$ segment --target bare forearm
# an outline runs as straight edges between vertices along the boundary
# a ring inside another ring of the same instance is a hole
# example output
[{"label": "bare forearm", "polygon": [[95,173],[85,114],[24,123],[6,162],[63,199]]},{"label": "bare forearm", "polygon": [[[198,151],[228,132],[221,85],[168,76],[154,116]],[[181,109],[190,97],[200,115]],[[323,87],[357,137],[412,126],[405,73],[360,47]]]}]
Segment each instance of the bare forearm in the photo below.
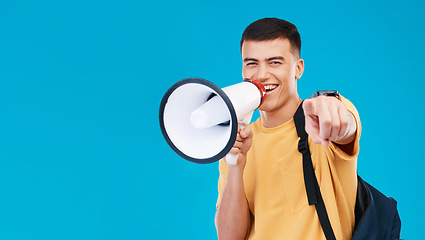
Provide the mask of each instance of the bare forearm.
[{"label": "bare forearm", "polygon": [[229,167],[229,172],[221,201],[217,210],[215,220],[219,240],[233,239],[232,240],[245,238],[248,229],[249,219],[249,211],[244,191],[243,180],[243,169],[236,169],[233,167]]}]

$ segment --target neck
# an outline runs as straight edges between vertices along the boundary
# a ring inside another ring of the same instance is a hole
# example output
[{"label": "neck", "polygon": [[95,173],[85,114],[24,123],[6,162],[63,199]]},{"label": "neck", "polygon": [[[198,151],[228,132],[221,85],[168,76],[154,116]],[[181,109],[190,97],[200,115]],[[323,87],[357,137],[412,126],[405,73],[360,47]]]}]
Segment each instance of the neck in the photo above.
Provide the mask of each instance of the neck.
[{"label": "neck", "polygon": [[299,105],[302,101],[298,95],[297,96],[293,98],[283,107],[275,111],[270,112],[260,111],[260,113],[262,120],[263,126],[267,128],[273,128],[281,125],[292,119]]}]

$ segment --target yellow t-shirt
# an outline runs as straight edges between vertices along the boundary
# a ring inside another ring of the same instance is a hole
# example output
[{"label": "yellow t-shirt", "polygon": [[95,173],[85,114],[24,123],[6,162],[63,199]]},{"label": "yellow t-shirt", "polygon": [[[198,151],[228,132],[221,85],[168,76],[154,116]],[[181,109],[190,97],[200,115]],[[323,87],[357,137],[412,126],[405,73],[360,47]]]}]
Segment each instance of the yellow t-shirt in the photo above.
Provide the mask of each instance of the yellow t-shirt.
[{"label": "yellow t-shirt", "polygon": [[[302,163],[302,154],[298,152],[298,138],[293,119],[275,128],[264,128],[260,118],[249,126],[254,133],[252,146],[247,155],[247,161],[243,176],[245,193],[249,208],[251,225],[246,239],[270,240],[277,239],[325,239],[314,205],[309,207],[304,183]],[[357,172],[356,168],[361,128],[359,117],[356,109],[347,99],[340,97],[348,110],[354,114],[357,124],[357,131],[352,153],[346,153],[333,143],[328,147],[314,143],[309,137],[309,144],[314,169],[333,230],[337,239],[351,239],[355,221],[354,211],[357,185]],[[219,165],[220,175],[218,187],[219,191],[217,207],[223,192],[227,175],[227,164],[221,159]]]}]

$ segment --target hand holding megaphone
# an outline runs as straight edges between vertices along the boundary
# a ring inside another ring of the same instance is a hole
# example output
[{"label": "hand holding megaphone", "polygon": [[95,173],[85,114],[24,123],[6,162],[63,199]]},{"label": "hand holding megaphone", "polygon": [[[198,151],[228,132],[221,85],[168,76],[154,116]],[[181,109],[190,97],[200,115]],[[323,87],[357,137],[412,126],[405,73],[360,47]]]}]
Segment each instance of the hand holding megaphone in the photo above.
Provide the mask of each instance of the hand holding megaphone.
[{"label": "hand holding megaphone", "polygon": [[[237,160],[239,156],[239,154],[236,154],[228,153],[225,158],[225,160],[228,164],[232,165],[236,165],[237,164]],[[240,128],[243,129],[250,123],[253,113],[253,111],[246,116],[238,122]]]},{"label": "hand holding megaphone", "polygon": [[[250,122],[253,111],[259,107],[265,95],[265,88],[260,82],[249,80],[221,89],[214,84],[206,80],[198,78],[192,78],[180,81],[175,84],[167,91],[162,100],[160,105],[159,118],[162,134],[169,145],[176,153],[187,160],[197,163],[210,163],[218,160],[226,156],[235,143],[238,129],[238,123],[245,127]],[[237,157],[229,154],[226,161],[230,164],[236,164]]]}]

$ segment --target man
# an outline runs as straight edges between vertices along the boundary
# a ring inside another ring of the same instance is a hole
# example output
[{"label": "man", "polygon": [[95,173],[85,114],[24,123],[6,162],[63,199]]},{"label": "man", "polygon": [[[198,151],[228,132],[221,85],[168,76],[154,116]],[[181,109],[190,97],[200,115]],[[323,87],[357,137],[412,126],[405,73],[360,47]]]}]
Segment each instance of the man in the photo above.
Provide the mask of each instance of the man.
[{"label": "man", "polygon": [[[296,26],[286,21],[274,18],[259,19],[247,27],[241,39],[241,49],[243,64],[242,77],[261,81],[267,91],[265,99],[259,108],[261,117],[255,122],[238,132],[237,140],[230,153],[239,154],[236,165],[227,164],[224,160],[220,160],[219,195],[217,205],[216,226],[219,239],[258,239],[262,240],[285,239],[325,239],[314,205],[309,206],[303,179],[302,154],[298,152],[298,138],[293,119],[294,114],[302,102],[297,91],[297,80],[303,75],[304,61],[300,57],[301,41]],[[337,239],[350,239],[355,223],[354,211],[357,185],[356,168],[361,128],[358,113],[352,104],[341,96],[321,96],[303,101],[303,106],[313,165],[333,230]]]}]

